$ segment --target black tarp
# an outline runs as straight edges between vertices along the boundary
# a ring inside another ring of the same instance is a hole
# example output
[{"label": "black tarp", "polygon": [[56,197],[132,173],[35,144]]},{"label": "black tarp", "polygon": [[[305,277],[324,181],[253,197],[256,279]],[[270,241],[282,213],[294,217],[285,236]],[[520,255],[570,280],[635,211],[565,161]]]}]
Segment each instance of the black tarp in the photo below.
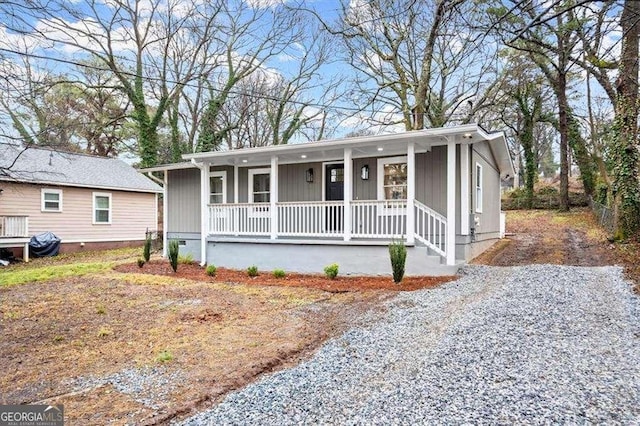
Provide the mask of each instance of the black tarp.
[{"label": "black tarp", "polygon": [[61,240],[55,235],[51,232],[45,232],[34,236],[30,239],[29,246],[31,255],[35,257],[44,257],[55,256],[58,254]]}]

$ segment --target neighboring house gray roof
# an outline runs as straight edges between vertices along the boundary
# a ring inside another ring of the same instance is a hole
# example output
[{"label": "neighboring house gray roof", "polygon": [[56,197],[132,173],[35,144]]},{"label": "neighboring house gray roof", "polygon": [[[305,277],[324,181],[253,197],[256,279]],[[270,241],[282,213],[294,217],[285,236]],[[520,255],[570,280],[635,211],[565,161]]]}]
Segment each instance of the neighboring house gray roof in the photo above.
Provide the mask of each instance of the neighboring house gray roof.
[{"label": "neighboring house gray roof", "polygon": [[162,188],[140,173],[130,165],[117,159],[93,156],[82,154],[59,152],[49,149],[31,147],[27,149],[12,144],[0,143],[0,180],[7,181],[107,189],[140,192],[149,192],[158,193],[162,192]]}]

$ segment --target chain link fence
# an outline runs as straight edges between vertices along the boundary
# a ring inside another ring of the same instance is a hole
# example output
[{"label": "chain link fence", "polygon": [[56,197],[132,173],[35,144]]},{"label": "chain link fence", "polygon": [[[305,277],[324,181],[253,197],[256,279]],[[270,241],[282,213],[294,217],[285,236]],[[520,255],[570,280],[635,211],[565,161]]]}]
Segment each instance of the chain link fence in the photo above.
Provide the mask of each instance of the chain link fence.
[{"label": "chain link fence", "polygon": [[589,197],[589,205],[596,216],[601,226],[611,234],[613,234],[614,230],[614,217],[612,209],[596,201],[591,197]]}]

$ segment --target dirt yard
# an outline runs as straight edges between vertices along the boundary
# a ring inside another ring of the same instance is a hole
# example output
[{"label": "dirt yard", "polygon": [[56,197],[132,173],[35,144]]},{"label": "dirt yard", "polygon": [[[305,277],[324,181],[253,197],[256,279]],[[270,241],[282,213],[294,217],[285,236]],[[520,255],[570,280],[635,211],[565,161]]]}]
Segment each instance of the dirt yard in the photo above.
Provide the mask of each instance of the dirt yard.
[{"label": "dirt yard", "polygon": [[490,249],[475,259],[472,263],[500,266],[511,266],[533,264],[557,264],[583,266],[624,265],[627,276],[635,281],[637,290],[640,282],[639,247],[635,243],[613,244],[608,240],[608,234],[599,226],[589,209],[574,209],[567,213],[545,210],[519,210],[507,212],[507,238],[499,242]]},{"label": "dirt yard", "polygon": [[363,311],[379,308],[380,303],[398,291],[434,286],[451,279],[408,279],[399,287],[388,278],[339,277],[335,280],[291,274],[280,280],[265,272],[251,279],[243,271],[219,270],[215,278],[208,277],[200,266],[181,264],[175,275],[164,260],[156,259],[140,268],[134,263],[140,251],[120,250],[112,252],[63,256],[57,259],[38,259],[28,265],[17,265],[0,271],[0,350],[3,368],[0,374],[0,404],[29,403],[63,404],[70,424],[163,424],[209,406],[228,392],[256,379],[260,374],[290,365],[310,355],[323,341],[356,322]]}]

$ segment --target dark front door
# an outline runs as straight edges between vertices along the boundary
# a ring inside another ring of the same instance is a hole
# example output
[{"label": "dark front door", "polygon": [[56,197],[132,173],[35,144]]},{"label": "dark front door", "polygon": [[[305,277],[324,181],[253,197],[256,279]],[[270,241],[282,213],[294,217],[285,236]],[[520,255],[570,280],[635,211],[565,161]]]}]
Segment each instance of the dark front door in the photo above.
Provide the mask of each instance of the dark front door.
[{"label": "dark front door", "polygon": [[[326,166],[325,180],[326,178],[325,186],[326,190],[325,197],[326,201],[340,201],[344,200],[344,164],[333,164]],[[343,215],[343,205],[338,206],[327,206],[325,213],[326,217],[325,221],[327,230],[332,231],[342,231]]]}]

